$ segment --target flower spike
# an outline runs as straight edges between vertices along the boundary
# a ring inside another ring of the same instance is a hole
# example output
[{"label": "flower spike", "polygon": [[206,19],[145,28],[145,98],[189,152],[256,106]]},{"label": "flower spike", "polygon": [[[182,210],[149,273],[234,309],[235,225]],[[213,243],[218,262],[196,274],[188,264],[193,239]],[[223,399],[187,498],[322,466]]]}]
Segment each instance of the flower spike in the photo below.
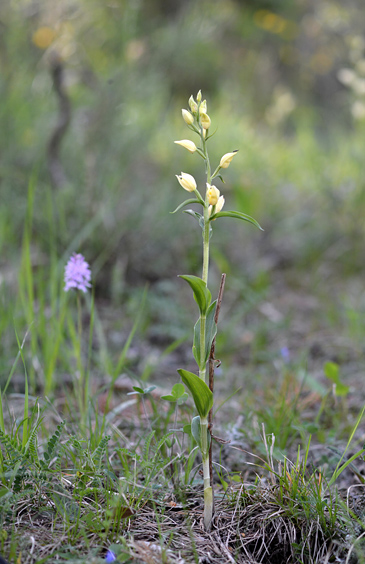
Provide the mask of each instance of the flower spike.
[{"label": "flower spike", "polygon": [[82,254],[78,254],[74,253],[69,260],[65,268],[65,272],[64,277],[65,284],[64,291],[68,291],[73,288],[78,289],[85,293],[87,292],[87,289],[91,287],[90,281],[91,279],[91,273],[90,268],[88,264],[84,258]]}]

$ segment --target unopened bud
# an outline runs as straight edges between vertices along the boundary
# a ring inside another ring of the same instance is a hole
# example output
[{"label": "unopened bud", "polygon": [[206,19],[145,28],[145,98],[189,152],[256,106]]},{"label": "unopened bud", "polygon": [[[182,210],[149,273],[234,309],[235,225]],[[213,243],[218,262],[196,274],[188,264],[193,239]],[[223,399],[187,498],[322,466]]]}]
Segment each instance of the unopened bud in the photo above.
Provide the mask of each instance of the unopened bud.
[{"label": "unopened bud", "polygon": [[233,151],[224,155],[223,156],[220,161],[220,167],[225,169],[226,168],[229,166],[234,156],[237,154],[238,150]]},{"label": "unopened bud", "polygon": [[194,153],[197,149],[197,148],[194,142],[189,140],[182,140],[180,141],[174,141],[174,143],[182,146],[187,149],[190,153]]},{"label": "unopened bud", "polygon": [[208,112],[207,111],[207,103],[205,99],[203,102],[202,101],[199,108],[199,112],[200,114]]},{"label": "unopened bud", "polygon": [[182,116],[184,120],[187,125],[192,125],[194,122],[194,118],[192,114],[188,111],[184,109],[182,109]]},{"label": "unopened bud", "polygon": [[225,199],[223,195],[221,196],[220,196],[216,205],[216,213],[220,212],[222,209],[225,203]]},{"label": "unopened bud", "polygon": [[213,185],[209,185],[207,182],[207,193],[208,201],[210,205],[215,206],[217,203],[220,196],[220,191]]},{"label": "unopened bud", "polygon": [[211,120],[207,113],[201,113],[200,116],[200,120],[202,127],[206,130],[208,130],[211,124]]},{"label": "unopened bud", "polygon": [[200,103],[202,98],[202,94],[200,89],[197,94],[197,95],[196,99],[198,103]]},{"label": "unopened bud", "polygon": [[197,113],[198,107],[198,106],[193,97],[194,96],[190,96],[189,101],[188,103],[192,113],[195,114]]},{"label": "unopened bud", "polygon": [[[224,196],[220,196],[216,205],[215,209],[215,213],[217,213],[221,211],[224,205],[225,201],[225,200]],[[211,204],[208,209],[209,215],[210,218],[212,211],[213,207]],[[214,222],[214,219],[213,220]]]},{"label": "unopened bud", "polygon": [[189,192],[193,192],[197,187],[197,185],[194,177],[190,174],[181,172],[181,175],[176,175],[177,178],[180,184],[183,188]]}]

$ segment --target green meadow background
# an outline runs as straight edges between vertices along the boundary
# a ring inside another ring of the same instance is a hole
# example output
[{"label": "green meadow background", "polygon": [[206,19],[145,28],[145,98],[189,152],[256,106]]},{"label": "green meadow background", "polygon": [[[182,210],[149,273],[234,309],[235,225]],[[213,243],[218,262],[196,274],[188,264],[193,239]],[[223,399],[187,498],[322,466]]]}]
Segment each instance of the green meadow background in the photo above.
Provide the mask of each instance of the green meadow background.
[{"label": "green meadow background", "polygon": [[[157,548],[165,561],[205,562],[208,554],[221,550],[221,561],[247,562],[247,554],[259,562],[365,562],[363,495],[364,469],[365,233],[365,12],[362,0],[0,0],[0,553],[11,563],[73,562],[102,564],[111,545],[120,562],[155,562]],[[174,176],[183,172],[194,175],[202,192],[206,187],[201,159],[173,142],[193,138],[180,113],[201,88],[212,122],[208,147],[213,170],[224,153],[239,150],[217,187],[225,197],[225,210],[238,210],[254,217],[264,229],[223,217],[213,223],[209,288],[215,298],[223,271],[227,276],[216,345],[214,434],[226,441],[213,448],[216,506],[214,540],[201,527],[199,455],[188,425],[195,413],[190,396],[173,403],[161,399],[179,379],[176,369],[196,370],[191,350],[197,308],[190,289],[178,274],[201,275],[202,243],[200,228],[189,214],[170,214],[187,196]],[[64,268],[72,253],[82,253],[92,270],[92,291],[85,295],[64,291]],[[51,141],[70,109],[70,120],[55,156]],[[58,166],[58,182],[49,172]]]}]

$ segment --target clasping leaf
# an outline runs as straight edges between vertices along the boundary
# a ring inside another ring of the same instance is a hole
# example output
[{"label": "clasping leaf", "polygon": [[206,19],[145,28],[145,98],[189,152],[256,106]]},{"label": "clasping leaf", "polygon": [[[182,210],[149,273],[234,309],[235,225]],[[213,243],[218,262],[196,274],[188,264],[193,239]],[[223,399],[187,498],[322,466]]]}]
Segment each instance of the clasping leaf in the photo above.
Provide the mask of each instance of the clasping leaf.
[{"label": "clasping leaf", "polygon": [[178,369],[178,373],[179,373],[184,383],[192,394],[195,405],[199,415],[203,418],[207,417],[209,412],[213,406],[213,394],[205,382],[195,374],[183,369]]},{"label": "clasping leaf", "polygon": [[[202,450],[201,431],[200,416],[197,416],[192,419],[191,426],[191,433],[194,439],[197,443],[201,451]],[[208,448],[209,448],[211,440],[211,436],[207,429],[207,444]]]},{"label": "clasping leaf", "polygon": [[179,275],[182,279],[186,280],[191,287],[194,293],[194,297],[199,307],[201,314],[204,315],[209,307],[211,300],[211,294],[205,282],[200,278],[195,276],[189,275]]}]

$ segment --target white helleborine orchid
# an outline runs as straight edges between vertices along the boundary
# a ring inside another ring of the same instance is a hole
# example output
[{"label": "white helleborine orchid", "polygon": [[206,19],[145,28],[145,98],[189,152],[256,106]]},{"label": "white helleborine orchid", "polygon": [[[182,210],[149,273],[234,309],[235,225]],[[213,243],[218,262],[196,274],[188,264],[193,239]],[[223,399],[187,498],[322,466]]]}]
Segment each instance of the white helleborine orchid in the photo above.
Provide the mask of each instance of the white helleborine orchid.
[{"label": "white helleborine orchid", "polygon": [[182,116],[184,120],[187,125],[192,125],[194,122],[194,118],[193,116],[188,110],[182,109]]},{"label": "white helleborine orchid", "polygon": [[200,103],[202,98],[202,95],[201,90],[199,90],[196,97],[198,103]]},{"label": "white helleborine orchid", "polygon": [[174,141],[174,143],[180,145],[185,148],[191,153],[194,153],[197,149],[197,148],[194,142],[189,140],[181,140],[179,141]]},{"label": "white helleborine orchid", "polygon": [[228,168],[234,156],[237,154],[238,150],[235,150],[235,151],[228,153],[224,155],[223,156],[220,161],[220,168]]},{"label": "white helleborine orchid", "polygon": [[183,188],[189,192],[192,192],[197,189],[197,185],[194,177],[190,174],[181,172],[181,175],[176,175],[176,177]]},{"label": "white helleborine orchid", "polygon": [[[221,211],[224,205],[225,201],[225,200],[224,196],[220,196],[217,202],[214,213],[217,213]],[[213,207],[211,204],[208,209],[209,213],[209,217],[211,216]]]},{"label": "white helleborine orchid", "polygon": [[213,185],[209,185],[208,183],[206,184],[207,188],[207,195],[209,204],[213,206],[216,205],[220,196],[220,191]]},{"label": "white helleborine orchid", "polygon": [[205,130],[209,129],[209,128],[211,124],[211,120],[209,116],[205,113],[204,112],[200,114],[200,121],[202,126]]}]

